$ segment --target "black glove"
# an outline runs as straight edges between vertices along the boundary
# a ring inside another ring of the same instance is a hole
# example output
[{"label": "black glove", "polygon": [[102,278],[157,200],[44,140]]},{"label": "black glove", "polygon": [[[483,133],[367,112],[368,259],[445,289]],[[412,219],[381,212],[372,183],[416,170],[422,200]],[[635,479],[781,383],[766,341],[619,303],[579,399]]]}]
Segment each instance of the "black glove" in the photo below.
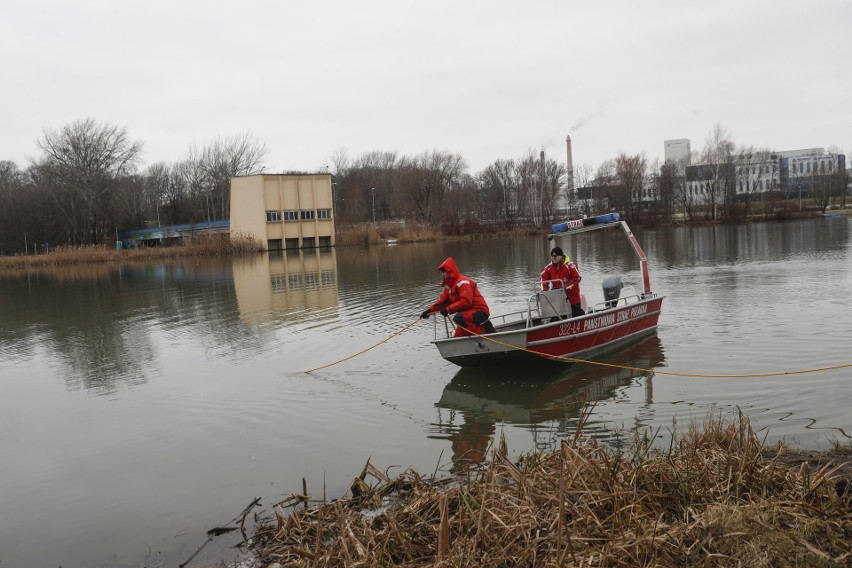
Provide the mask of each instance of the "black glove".
[{"label": "black glove", "polygon": [[424,311],[420,316],[421,319],[428,319],[432,313],[430,309],[428,309]]},{"label": "black glove", "polygon": [[444,317],[448,317],[449,313],[447,309],[446,308],[442,308],[440,312]]}]

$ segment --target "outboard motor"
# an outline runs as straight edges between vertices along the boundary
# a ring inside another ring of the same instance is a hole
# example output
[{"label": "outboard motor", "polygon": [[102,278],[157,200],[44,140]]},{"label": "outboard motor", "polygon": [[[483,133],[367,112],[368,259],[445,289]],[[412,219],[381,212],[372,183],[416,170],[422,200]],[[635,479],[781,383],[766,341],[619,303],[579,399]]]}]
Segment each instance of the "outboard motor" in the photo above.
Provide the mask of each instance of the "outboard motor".
[{"label": "outboard motor", "polygon": [[603,294],[606,302],[606,308],[611,308],[615,307],[623,287],[622,279],[618,276],[606,276],[602,281]]}]

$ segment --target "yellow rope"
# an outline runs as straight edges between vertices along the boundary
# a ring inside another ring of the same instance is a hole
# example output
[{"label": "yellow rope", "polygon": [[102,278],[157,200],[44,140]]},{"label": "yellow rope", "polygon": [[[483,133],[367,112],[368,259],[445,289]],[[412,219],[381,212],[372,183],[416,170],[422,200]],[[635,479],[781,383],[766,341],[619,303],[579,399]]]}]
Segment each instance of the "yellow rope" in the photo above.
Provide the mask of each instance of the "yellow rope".
[{"label": "yellow rope", "polygon": [[[448,318],[453,326],[462,329],[470,335],[478,337],[509,348],[552,359],[568,362],[583,363],[605,367],[665,375],[698,378],[743,378],[766,377],[801,374],[826,371],[852,367],[852,363],[847,363],[817,368],[787,371],[744,374],[718,374],[686,373],[621,365],[581,359],[566,356],[552,355],[502,342],[496,339],[475,333],[461,325],[457,325],[452,318]],[[385,339],[352,355],[331,363],[305,371],[306,374],[341,363],[358,356],[383,344],[406,331],[420,320],[419,316],[412,322]]]},{"label": "yellow rope", "polygon": [[655,369],[648,369],[593,361],[564,356],[552,355],[505,343],[490,337],[475,333],[458,324],[458,327],[472,335],[506,347],[551,359],[571,362],[584,363],[606,367],[665,375],[698,378],[734,378],[767,377],[810,373],[852,367],[852,363],[847,363],[824,367],[790,371],[744,374],[711,374],[685,373]]},{"label": "yellow rope", "polygon": [[418,318],[395,333],[383,340],[373,345],[354,354],[339,360],[304,372],[304,373],[309,374],[314,371],[329,367],[351,359],[377,347],[382,344],[399,335],[407,330],[420,320],[419,315]]}]

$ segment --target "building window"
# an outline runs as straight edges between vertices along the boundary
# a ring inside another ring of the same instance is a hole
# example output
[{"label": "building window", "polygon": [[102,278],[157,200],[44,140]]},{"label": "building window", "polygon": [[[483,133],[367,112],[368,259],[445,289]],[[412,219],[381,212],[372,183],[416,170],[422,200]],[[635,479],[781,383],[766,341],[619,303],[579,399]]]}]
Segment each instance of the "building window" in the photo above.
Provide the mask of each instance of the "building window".
[{"label": "building window", "polygon": [[300,212],[300,216],[301,220],[311,220],[315,219],[315,211],[313,210],[301,210]]},{"label": "building window", "polygon": [[322,220],[323,219],[331,219],[331,209],[320,209],[318,210],[317,211],[317,218]]},{"label": "building window", "polygon": [[284,220],[287,221],[297,221],[298,219],[298,211],[290,210],[286,211],[284,211]]},{"label": "building window", "polygon": [[281,221],[281,211],[266,211],[266,218],[267,222],[274,222]]}]

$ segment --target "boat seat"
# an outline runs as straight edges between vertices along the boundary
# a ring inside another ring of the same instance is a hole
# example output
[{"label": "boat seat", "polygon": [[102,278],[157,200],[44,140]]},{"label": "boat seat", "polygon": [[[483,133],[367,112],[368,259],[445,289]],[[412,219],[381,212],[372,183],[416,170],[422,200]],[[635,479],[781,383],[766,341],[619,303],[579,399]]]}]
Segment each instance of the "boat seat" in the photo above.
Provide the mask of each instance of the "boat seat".
[{"label": "boat seat", "polygon": [[536,294],[539,312],[542,318],[567,318],[571,312],[564,290],[560,288],[550,290],[536,292]]},{"label": "boat seat", "polygon": [[619,295],[618,305],[624,305],[633,304],[638,302],[637,294],[636,290],[633,285],[623,287]]}]

